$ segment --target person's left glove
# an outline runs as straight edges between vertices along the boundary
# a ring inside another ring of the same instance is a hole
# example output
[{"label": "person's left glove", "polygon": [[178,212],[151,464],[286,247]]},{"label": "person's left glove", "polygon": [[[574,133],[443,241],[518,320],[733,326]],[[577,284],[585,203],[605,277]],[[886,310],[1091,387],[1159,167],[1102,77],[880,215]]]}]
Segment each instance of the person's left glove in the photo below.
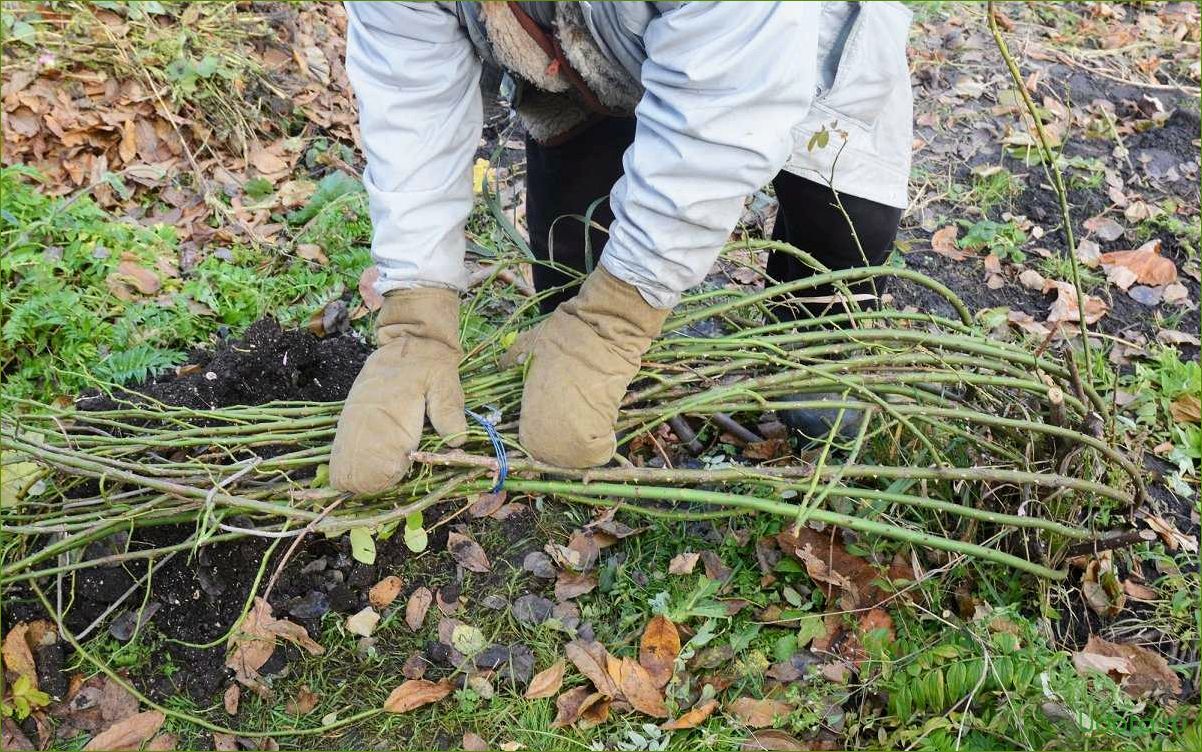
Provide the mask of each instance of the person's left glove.
[{"label": "person's left glove", "polygon": [[642,356],[659,333],[670,311],[651,307],[636,288],[599,267],[590,274],[575,297],[561,304],[543,323],[522,334],[502,359],[502,366],[528,362],[523,391],[518,435],[523,448],[534,458],[563,468],[579,468],[603,465],[611,459],[616,448],[615,427],[621,401],[639,369]]},{"label": "person's left glove", "polygon": [[418,448],[426,414],[437,433],[447,438],[449,446],[461,446],[467,429],[458,367],[462,354],[458,340],[458,292],[440,288],[413,288],[387,293],[377,324],[378,349],[370,356],[355,380],[340,417],[330,459],[330,481],[335,488],[356,493],[379,493],[398,483],[411,466],[410,453]]}]

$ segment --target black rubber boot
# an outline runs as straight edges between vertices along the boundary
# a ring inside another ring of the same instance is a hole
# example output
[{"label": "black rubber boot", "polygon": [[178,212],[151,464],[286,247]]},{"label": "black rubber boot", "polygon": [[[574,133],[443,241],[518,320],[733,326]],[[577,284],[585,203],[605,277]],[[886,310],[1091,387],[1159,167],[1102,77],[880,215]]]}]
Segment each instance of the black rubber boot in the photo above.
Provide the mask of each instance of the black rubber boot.
[{"label": "black rubber boot", "polygon": [[[829,408],[813,408],[782,410],[777,413],[781,422],[798,433],[811,444],[826,442],[833,428],[837,427],[834,441],[841,444],[853,440],[859,432],[864,412],[858,409],[833,407]],[[815,394],[800,394],[789,397],[789,401],[828,401],[841,402],[845,400],[842,393],[831,392]]]}]

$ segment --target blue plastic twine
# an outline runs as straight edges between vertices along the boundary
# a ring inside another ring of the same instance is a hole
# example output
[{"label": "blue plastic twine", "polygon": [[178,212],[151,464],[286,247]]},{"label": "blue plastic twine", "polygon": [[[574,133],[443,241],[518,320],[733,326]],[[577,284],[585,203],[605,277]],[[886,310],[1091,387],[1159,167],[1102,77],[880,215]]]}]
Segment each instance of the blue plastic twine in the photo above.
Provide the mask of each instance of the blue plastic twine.
[{"label": "blue plastic twine", "polygon": [[498,465],[498,473],[497,480],[490,493],[496,493],[501,490],[508,474],[507,452],[503,442],[493,424],[482,416],[465,408],[465,413],[476,421],[486,432],[490,440]]}]

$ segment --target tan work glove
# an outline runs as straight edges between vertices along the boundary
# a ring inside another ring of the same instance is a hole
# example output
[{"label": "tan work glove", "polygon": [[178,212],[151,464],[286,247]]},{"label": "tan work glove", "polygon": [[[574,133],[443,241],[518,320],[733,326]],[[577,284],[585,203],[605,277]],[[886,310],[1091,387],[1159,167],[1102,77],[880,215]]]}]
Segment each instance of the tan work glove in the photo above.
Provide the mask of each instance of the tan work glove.
[{"label": "tan work glove", "polygon": [[575,297],[559,306],[543,323],[521,335],[504,357],[501,365],[529,362],[524,385],[518,436],[523,447],[534,458],[560,467],[578,468],[602,465],[612,457],[616,447],[615,428],[620,402],[639,368],[641,358],[660,331],[670,311],[652,308],[634,287],[598,266],[588,277]]},{"label": "tan work glove", "polygon": [[452,446],[462,445],[467,429],[458,367],[462,354],[458,340],[458,292],[438,288],[417,288],[392,291],[386,295],[377,324],[378,348],[367,360],[352,387],[339,420],[330,460],[330,481],[335,488],[356,493],[379,493],[398,483],[412,465],[408,454],[417,449],[427,413],[435,430]]}]

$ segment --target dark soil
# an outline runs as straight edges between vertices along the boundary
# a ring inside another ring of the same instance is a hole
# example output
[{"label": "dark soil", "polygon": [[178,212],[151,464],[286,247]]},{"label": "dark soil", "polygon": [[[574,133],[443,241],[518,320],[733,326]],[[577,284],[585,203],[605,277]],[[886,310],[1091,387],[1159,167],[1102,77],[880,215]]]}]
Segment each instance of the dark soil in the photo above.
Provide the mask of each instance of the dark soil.
[{"label": "dark soil", "polygon": [[[205,409],[236,405],[255,405],[284,400],[315,401],[336,401],[344,399],[371,349],[369,345],[353,334],[322,338],[302,330],[284,330],[272,319],[264,319],[251,325],[240,340],[225,342],[213,352],[198,352],[172,376],[148,382],[119,397],[136,400],[142,395],[169,405]],[[93,395],[79,399],[80,408],[92,410],[112,409],[116,403],[106,397]]]},{"label": "dark soil", "polygon": [[[1070,133],[1065,146],[1065,155],[1099,159],[1118,172],[1128,187],[1136,187],[1149,203],[1169,196],[1194,208],[1198,206],[1199,136],[1198,101],[1166,92],[1153,92],[1171,114],[1164,125],[1126,136],[1123,143],[1129,151],[1129,161],[1113,156],[1114,140],[1086,138],[1080,133]],[[981,118],[966,132],[950,133],[919,126],[915,133],[931,143],[928,153],[950,156],[957,183],[971,183],[970,170],[980,164],[1000,164],[1016,175],[1027,175],[1026,187],[1004,210],[1027,217],[1046,231],[1037,244],[1059,255],[1067,254],[1059,206],[1042,167],[1003,153],[996,129],[987,118],[988,101],[978,100]],[[1007,268],[1005,285],[995,290],[984,285],[987,275],[978,259],[955,263],[932,251],[917,251],[906,255],[906,264],[946,284],[974,311],[1000,306],[1024,311],[1043,321],[1054,296],[1024,288]],[[1134,117],[1139,102],[1150,92],[1138,87],[1115,83],[1075,68],[1057,64],[1048,66],[1044,78],[1064,103],[1081,108],[1100,98],[1113,103],[1117,118]],[[1178,311],[1174,305],[1145,306],[1107,283],[1089,291],[1105,300],[1110,310],[1094,328],[1108,334],[1155,340],[1161,317]],[[1112,207],[1104,182],[1097,189],[1070,186],[1069,209],[1078,242],[1089,235],[1082,223]],[[891,285],[897,306],[911,305],[925,311],[947,315],[953,311],[939,297],[910,283]],[[1163,242],[1161,253],[1181,268],[1188,256],[1176,238],[1167,232],[1156,234]],[[1111,241],[1098,241],[1102,252],[1133,249],[1139,245],[1135,238],[1125,235]],[[952,220],[963,213],[948,202],[937,202],[929,210]],[[1200,291],[1198,280],[1183,272],[1178,279],[1189,290],[1189,298],[1197,304]],[[940,79],[923,83],[933,98],[947,90],[951,82]],[[915,239],[920,247],[926,247],[925,231],[904,226],[900,236]],[[1195,331],[1197,315],[1188,313],[1180,328]],[[1198,358],[1198,348],[1182,346],[1184,357]],[[1033,266],[1039,258],[1030,257],[1027,266]],[[1121,225],[1132,225],[1119,217]]]}]

